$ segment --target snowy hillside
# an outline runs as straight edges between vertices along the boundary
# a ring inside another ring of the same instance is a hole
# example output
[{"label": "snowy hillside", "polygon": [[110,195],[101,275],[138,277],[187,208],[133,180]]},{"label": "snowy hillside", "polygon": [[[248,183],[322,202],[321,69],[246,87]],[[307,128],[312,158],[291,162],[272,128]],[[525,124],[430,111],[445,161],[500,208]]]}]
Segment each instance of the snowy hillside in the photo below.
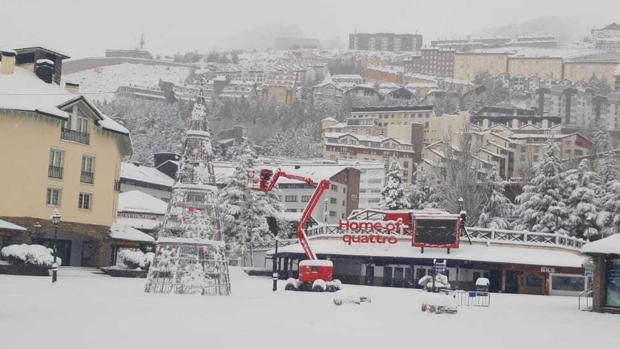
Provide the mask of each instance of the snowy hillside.
[{"label": "snowy hillside", "polygon": [[63,80],[66,81],[80,84],[80,93],[86,93],[113,92],[109,93],[95,94],[87,95],[90,100],[103,101],[112,99],[116,90],[120,86],[124,86],[128,85],[144,87],[149,87],[156,86],[160,79],[176,83],[181,83],[186,79],[190,72],[190,68],[184,67],[157,65],[122,63],[123,64],[99,67],[70,74],[64,76]]}]

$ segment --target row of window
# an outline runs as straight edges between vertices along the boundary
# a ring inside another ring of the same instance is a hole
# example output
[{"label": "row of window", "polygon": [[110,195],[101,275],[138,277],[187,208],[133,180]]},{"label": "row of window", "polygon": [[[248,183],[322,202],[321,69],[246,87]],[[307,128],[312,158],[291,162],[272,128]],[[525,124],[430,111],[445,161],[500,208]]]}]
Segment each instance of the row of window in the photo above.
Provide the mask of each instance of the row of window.
[{"label": "row of window", "polygon": [[[64,161],[65,155],[63,150],[55,149],[50,149],[49,159],[48,176],[49,177],[58,179],[62,179],[64,174]],[[81,165],[80,182],[85,183],[94,184],[95,157],[93,156],[87,155],[83,155]]]},{"label": "row of window", "polygon": [[[60,206],[61,204],[62,192],[62,188],[57,188],[51,187],[47,189],[46,204],[50,206]],[[81,192],[78,196],[78,208],[81,209],[89,210],[92,208],[93,200],[93,193],[87,193]]]}]

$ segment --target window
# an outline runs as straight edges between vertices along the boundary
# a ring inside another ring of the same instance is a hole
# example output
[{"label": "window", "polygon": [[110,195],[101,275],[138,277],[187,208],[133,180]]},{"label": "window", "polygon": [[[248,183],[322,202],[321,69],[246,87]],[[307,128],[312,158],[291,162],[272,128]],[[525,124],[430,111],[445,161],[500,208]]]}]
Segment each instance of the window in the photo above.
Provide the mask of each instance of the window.
[{"label": "window", "polygon": [[297,202],[298,200],[298,199],[297,195],[286,195],[285,198],[285,202]]},{"label": "window", "polygon": [[331,190],[335,191],[339,190],[338,189],[337,185],[333,184],[331,186]]},{"label": "window", "polygon": [[551,287],[553,290],[568,291],[583,291],[585,288],[585,277],[577,275],[573,276],[563,275],[551,275]]},{"label": "window", "polygon": [[409,166],[408,161],[404,161],[403,163],[403,167],[405,168],[408,168]]},{"label": "window", "polygon": [[64,151],[55,149],[50,149],[49,163],[48,172],[48,177],[62,179],[63,177]]},{"label": "window", "polygon": [[77,119],[76,131],[83,133],[88,133],[88,119],[84,117],[80,116]]},{"label": "window", "polygon": [[47,192],[46,203],[47,205],[56,206],[60,206],[61,190],[62,189],[56,188],[47,188]]},{"label": "window", "polygon": [[336,217],[336,212],[334,211],[329,211],[329,216],[332,217]]},{"label": "window", "polygon": [[90,183],[90,184],[94,183],[94,164],[95,158],[91,156],[87,155],[83,155],[82,159],[81,168],[81,172],[80,181],[83,183]]},{"label": "window", "polygon": [[309,202],[311,197],[310,195],[302,195],[301,198],[301,202]]},{"label": "window", "polygon": [[335,204],[337,203],[337,199],[335,198],[330,198],[329,201],[330,204]]},{"label": "window", "polygon": [[346,187],[343,187],[343,193],[346,193]]},{"label": "window", "polygon": [[80,193],[79,195],[78,208],[83,209],[90,210],[92,207],[92,194],[88,193]]}]

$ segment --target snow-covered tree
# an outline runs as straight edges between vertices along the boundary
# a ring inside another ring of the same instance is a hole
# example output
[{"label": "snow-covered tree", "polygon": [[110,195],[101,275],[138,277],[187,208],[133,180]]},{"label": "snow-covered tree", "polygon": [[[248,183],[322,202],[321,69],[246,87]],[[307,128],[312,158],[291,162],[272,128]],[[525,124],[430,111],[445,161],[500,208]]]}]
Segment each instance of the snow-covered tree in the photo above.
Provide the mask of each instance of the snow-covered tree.
[{"label": "snow-covered tree", "polygon": [[596,223],[600,230],[601,237],[603,237],[620,232],[620,164],[618,159],[610,158],[605,158],[600,161],[598,168],[598,172],[602,185],[602,195],[600,195],[599,208],[600,209],[596,220]]},{"label": "snow-covered tree", "polygon": [[598,153],[607,151],[612,148],[612,140],[610,135],[608,131],[604,129],[603,125],[596,125],[592,133],[591,138],[593,145],[592,153]]},{"label": "snow-covered tree", "polygon": [[415,210],[419,210],[427,208],[438,208],[440,203],[439,202],[437,190],[438,184],[436,176],[432,176],[427,172],[419,170],[418,171],[415,182],[411,188],[409,199],[410,207]]},{"label": "snow-covered tree", "polygon": [[390,163],[386,176],[386,181],[381,193],[382,197],[380,205],[383,209],[396,210],[403,209],[409,207],[408,199],[405,194],[402,177],[402,169],[399,163],[395,160]]},{"label": "snow-covered tree", "polygon": [[544,146],[542,157],[535,165],[535,175],[529,185],[524,186],[523,191],[517,198],[518,205],[517,212],[518,218],[515,225],[517,229],[530,230],[528,231],[547,233],[554,233],[567,236],[568,232],[563,227],[563,220],[567,218],[568,214],[566,207],[562,201],[561,189],[561,177],[562,167],[558,156],[559,152],[559,148],[557,144],[550,142]]},{"label": "snow-covered tree", "polygon": [[577,169],[570,175],[571,179],[575,179],[577,183],[565,202],[568,212],[568,218],[565,222],[565,229],[572,235],[588,239],[599,235],[599,231],[596,222],[599,213],[600,197],[603,194],[600,181],[598,174],[590,169],[588,160],[582,160]]},{"label": "snow-covered tree", "polygon": [[504,181],[499,176],[495,168],[494,167],[487,177],[483,185],[484,187],[485,194],[487,198],[478,220],[478,227],[497,229],[508,229],[510,225],[508,218],[511,214],[514,208],[513,205],[505,195]]}]

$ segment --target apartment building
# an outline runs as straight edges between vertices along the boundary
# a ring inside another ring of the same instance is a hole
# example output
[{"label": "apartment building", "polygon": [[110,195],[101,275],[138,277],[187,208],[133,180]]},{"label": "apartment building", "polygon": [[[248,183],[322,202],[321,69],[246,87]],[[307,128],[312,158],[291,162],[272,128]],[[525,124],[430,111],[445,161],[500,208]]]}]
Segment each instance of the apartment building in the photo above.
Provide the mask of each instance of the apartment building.
[{"label": "apartment building", "polygon": [[421,159],[421,152],[422,144],[420,141],[415,147],[412,143],[403,142],[393,138],[380,136],[371,136],[348,133],[327,132],[323,134],[323,158],[331,160],[365,160],[380,161],[387,165],[394,160],[399,162],[403,170],[403,181],[406,183],[412,183],[416,165]]},{"label": "apartment building", "polygon": [[[56,209],[62,214],[62,221],[58,227],[58,252],[63,265],[82,266],[105,266],[109,261],[109,233],[116,216],[121,159],[132,154],[132,147],[128,130],[100,111],[85,98],[73,89],[69,92],[57,84],[61,79],[58,67],[54,63],[66,56],[43,48],[23,51],[24,57],[18,52],[9,50],[3,51],[0,66],[0,148],[4,150],[0,156],[6,167],[0,175],[0,189],[2,196],[0,203],[0,215],[2,219],[28,228],[29,234],[2,239],[4,244],[19,243],[36,243],[52,247],[54,234],[50,216]],[[52,56],[53,59],[43,58],[30,63],[30,57]]]},{"label": "apartment building", "polygon": [[384,33],[353,33],[349,35],[349,49],[354,50],[386,51],[405,52],[418,52],[422,46],[423,36],[418,34],[406,34]]},{"label": "apartment building", "polygon": [[405,72],[409,72],[436,76],[439,77],[454,77],[454,71],[456,51],[449,49],[427,48],[420,51],[420,55],[411,57],[404,64]]}]

